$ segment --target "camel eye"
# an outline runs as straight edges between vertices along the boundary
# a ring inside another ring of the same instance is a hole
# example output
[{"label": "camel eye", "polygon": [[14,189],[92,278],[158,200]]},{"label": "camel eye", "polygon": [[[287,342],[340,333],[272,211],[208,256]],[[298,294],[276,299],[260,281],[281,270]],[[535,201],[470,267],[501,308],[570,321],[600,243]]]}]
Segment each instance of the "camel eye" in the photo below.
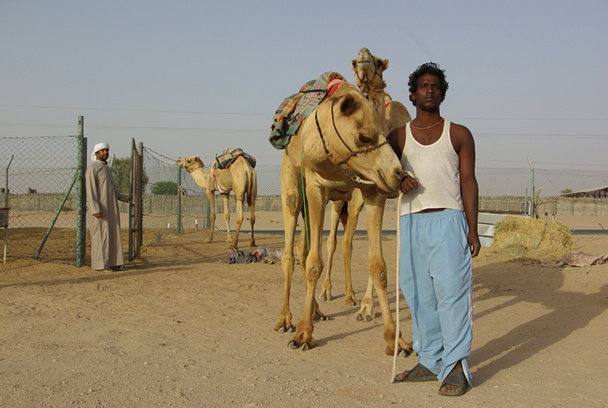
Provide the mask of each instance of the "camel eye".
[{"label": "camel eye", "polygon": [[372,144],[373,140],[370,138],[360,134],[359,137],[359,141],[363,144]]}]

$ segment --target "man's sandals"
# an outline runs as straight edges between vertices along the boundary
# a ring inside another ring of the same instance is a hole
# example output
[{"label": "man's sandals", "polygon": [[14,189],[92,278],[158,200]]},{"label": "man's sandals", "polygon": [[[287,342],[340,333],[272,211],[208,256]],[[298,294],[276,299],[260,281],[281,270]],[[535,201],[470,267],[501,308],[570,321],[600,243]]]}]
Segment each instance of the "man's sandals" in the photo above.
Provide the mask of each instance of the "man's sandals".
[{"label": "man's sandals", "polygon": [[396,375],[394,381],[397,382],[418,382],[433,381],[437,381],[437,376],[431,372],[428,368],[419,363],[412,369],[404,371]]},{"label": "man's sandals", "polygon": [[[460,396],[465,394],[468,390],[470,386],[463,373],[453,370],[444,380],[438,392],[440,395],[447,396]],[[460,388],[459,390],[452,392],[446,391],[442,391],[442,389],[445,385],[449,385]]]},{"label": "man's sandals", "polygon": [[[463,373],[452,371],[444,380],[439,390],[439,394],[445,396],[460,396],[466,393],[470,386]],[[428,368],[419,363],[413,369],[404,371],[396,375],[394,381],[397,382],[416,382],[437,381],[437,376],[431,372]],[[454,392],[442,391],[443,386],[447,384],[460,388]]]}]

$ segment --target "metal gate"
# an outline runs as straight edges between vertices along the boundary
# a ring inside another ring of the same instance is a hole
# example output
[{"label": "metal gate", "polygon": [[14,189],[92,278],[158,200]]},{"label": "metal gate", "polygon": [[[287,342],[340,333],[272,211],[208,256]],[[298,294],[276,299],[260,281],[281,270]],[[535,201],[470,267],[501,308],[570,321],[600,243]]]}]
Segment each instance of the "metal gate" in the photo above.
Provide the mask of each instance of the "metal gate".
[{"label": "metal gate", "polygon": [[139,143],[139,150],[137,147],[134,139],[132,139],[131,162],[130,185],[130,195],[132,198],[129,205],[129,232],[128,255],[128,260],[131,261],[139,254],[142,244],[143,224],[143,149],[143,144]]}]

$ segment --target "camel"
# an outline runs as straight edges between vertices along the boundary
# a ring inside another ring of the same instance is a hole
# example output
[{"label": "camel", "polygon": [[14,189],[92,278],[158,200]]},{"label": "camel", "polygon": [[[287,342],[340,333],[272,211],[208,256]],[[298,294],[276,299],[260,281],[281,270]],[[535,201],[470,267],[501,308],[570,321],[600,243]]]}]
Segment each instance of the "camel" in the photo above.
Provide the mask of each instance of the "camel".
[{"label": "camel", "polygon": [[[203,242],[212,242],[214,233],[215,213],[215,191],[224,197],[224,217],[226,224],[227,237],[226,242],[231,242],[230,248],[238,248],[238,240],[243,220],[243,203],[246,196],[248,205],[251,211],[251,231],[250,246],[255,247],[254,227],[255,221],[254,207],[257,194],[257,175],[255,171],[243,156],[239,156],[228,169],[211,168],[205,173],[204,164],[200,158],[196,156],[181,158],[176,161],[176,165],[186,168],[199,187],[205,189],[210,206],[210,219],[211,227],[209,237]],[[230,219],[229,208],[229,199],[230,191],[233,191],[236,199],[237,223],[234,239],[233,241],[229,224]]]},{"label": "camel", "polygon": [[[328,261],[327,273],[323,283],[320,298],[324,300],[332,300],[331,272],[337,241],[337,232],[338,226],[341,220],[344,230],[344,235],[342,241],[342,247],[345,269],[345,305],[357,305],[358,301],[352,286],[351,273],[352,243],[359,215],[363,208],[367,195],[377,195],[377,190],[365,187],[354,191],[352,199],[347,202],[332,202],[330,235],[327,241]],[[367,48],[363,48],[359,51],[358,58],[352,60],[351,66],[355,74],[355,83],[363,93],[377,107],[380,125],[387,133],[396,128],[404,125],[412,119],[404,104],[392,100],[385,90],[386,85],[381,74],[389,67],[389,60],[380,58],[371,54]],[[371,280],[368,280],[367,290],[361,303],[361,308],[355,315],[356,320],[373,320],[373,286]]]},{"label": "camel", "polygon": [[[384,191],[367,201],[367,220],[369,242],[370,277],[377,292],[382,312],[384,327],[385,352],[392,356],[395,348],[396,326],[390,311],[387,293],[387,272],[382,253],[381,236],[384,197],[397,191],[403,174],[400,163],[387,141],[386,136],[379,125],[376,109],[369,103],[355,86],[344,81],[338,85],[333,95],[323,100],[304,122],[287,146],[283,155],[281,173],[281,195],[285,234],[285,246],[282,264],[285,282],[283,307],[274,330],[281,332],[296,331],[288,346],[293,349],[309,350],[317,345],[313,335],[313,320],[326,319],[315,299],[316,285],[324,267],[321,248],[325,207],[328,201],[350,199],[354,190],[364,185]],[[289,303],[292,276],[295,262],[294,245],[296,226],[300,212],[304,217],[304,229],[301,233],[296,248],[304,277],[306,296],[302,318],[294,329]],[[399,332],[398,352],[410,353],[411,349]]]}]

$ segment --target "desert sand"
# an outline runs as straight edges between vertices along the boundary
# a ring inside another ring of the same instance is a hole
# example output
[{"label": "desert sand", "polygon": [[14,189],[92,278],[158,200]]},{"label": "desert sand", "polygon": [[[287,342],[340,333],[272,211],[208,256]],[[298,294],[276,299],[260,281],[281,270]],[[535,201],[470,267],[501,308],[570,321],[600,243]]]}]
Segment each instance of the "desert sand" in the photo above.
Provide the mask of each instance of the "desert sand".
[{"label": "desert sand", "polygon": [[[346,406],[475,407],[608,407],[608,341],[608,264],[583,267],[546,267],[518,262],[496,262],[483,254],[474,260],[474,340],[470,362],[475,387],[464,396],[456,398],[438,396],[436,382],[412,384],[392,383],[393,357],[385,355],[379,307],[372,322],[358,322],[353,317],[358,308],[344,305],[342,253],[338,247],[333,278],[334,301],[320,302],[321,310],[332,318],[315,324],[316,348],[306,351],[288,349],[290,335],[274,331],[283,300],[283,275],[280,264],[230,264],[218,262],[230,254],[221,232],[214,243],[204,244],[205,230],[190,231],[145,248],[125,272],[99,272],[65,263],[18,259],[0,265],[0,407],[291,407]],[[354,240],[353,279],[359,301],[363,296],[367,279],[367,242],[359,236]],[[575,237],[576,249],[591,256],[608,253],[608,237],[604,236]],[[394,313],[396,237],[387,235],[382,243],[389,271],[389,295]],[[302,312],[304,294],[299,266],[295,270],[291,309],[296,323]],[[400,328],[406,341],[411,340],[411,322],[407,305],[400,296]],[[256,235],[257,246],[282,249],[283,238],[279,235]],[[408,369],[416,365],[416,355],[397,358],[396,370]]]}]

